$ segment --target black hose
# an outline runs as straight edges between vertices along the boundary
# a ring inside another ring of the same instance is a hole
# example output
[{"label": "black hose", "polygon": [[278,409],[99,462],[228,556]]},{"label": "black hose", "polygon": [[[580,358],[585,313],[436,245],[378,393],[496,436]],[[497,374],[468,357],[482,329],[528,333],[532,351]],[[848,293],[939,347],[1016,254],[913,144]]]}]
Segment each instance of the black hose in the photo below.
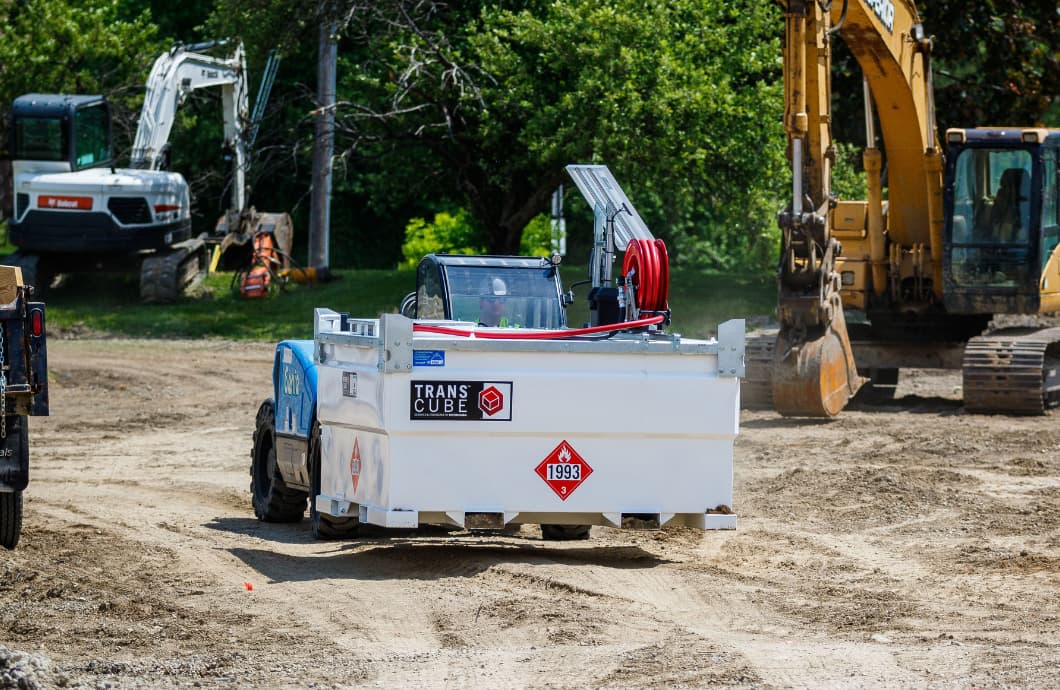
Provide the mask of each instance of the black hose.
[{"label": "black hose", "polygon": [[[844,0],[840,18],[837,24],[828,30],[829,35],[836,33],[842,28],[846,20],[848,8],[848,0]],[[827,12],[830,12],[831,0],[827,4],[827,8],[822,4],[822,9]]]}]

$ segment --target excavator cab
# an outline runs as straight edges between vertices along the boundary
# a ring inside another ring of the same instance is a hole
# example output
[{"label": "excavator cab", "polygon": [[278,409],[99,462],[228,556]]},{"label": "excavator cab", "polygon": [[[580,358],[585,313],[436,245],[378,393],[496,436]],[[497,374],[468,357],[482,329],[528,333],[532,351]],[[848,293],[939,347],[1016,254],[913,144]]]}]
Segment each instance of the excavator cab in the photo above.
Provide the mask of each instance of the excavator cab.
[{"label": "excavator cab", "polygon": [[945,305],[950,313],[973,314],[1012,313],[1033,314],[1060,309],[1060,257],[1057,250],[1060,234],[1057,174],[1060,131],[1005,129],[950,129],[946,136],[950,145],[945,179],[944,200],[946,250],[944,255]]},{"label": "excavator cab", "polygon": [[10,110],[10,138],[9,147],[13,161],[18,161],[23,167],[52,172],[72,172],[89,168],[108,166],[113,160],[110,126],[111,120],[109,104],[102,95],[26,94],[15,99]]}]

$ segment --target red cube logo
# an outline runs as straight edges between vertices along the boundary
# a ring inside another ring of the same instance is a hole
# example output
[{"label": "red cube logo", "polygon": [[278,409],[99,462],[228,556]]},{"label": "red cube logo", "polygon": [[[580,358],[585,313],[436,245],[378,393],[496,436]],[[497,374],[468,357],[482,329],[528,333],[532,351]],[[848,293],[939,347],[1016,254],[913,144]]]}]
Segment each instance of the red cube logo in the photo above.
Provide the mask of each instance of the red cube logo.
[{"label": "red cube logo", "polygon": [[500,390],[492,385],[480,392],[478,404],[481,411],[487,416],[491,416],[502,410],[504,406],[504,397]]}]

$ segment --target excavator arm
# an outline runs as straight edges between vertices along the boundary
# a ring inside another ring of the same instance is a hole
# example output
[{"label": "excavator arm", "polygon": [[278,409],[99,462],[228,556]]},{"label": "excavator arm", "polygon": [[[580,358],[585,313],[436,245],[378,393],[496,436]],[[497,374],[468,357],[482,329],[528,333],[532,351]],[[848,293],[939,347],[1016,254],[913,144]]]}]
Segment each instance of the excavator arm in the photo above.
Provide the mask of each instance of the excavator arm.
[{"label": "excavator arm", "polygon": [[865,161],[869,186],[865,229],[871,247],[872,291],[879,297],[888,289],[888,242],[895,240],[900,247],[919,243],[929,245],[931,282],[939,299],[942,285],[941,155],[935,138],[929,66],[930,41],[924,38],[914,4],[900,0],[788,0],[783,3],[785,15],[784,64],[785,124],[792,175],[791,203],[778,216],[783,238],[778,273],[778,317],[781,327],[773,352],[772,395],[775,408],[784,415],[829,417],[839,413],[862,385],[848,336],[840,294],[841,280],[835,266],[842,249],[830,226],[835,199],[829,190],[834,153],[831,131],[831,36],[838,33],[859,63],[865,77],[866,95],[878,104],[889,169],[889,213],[884,217],[880,174],[882,154],[875,147],[871,104],[866,105],[867,148]]},{"label": "excavator arm", "polygon": [[187,46],[177,45],[156,59],[147,82],[147,88],[131,156],[130,167],[154,170],[164,167],[164,151],[172,129],[178,107],[193,90],[220,86],[222,93],[225,147],[233,157],[233,174],[230,209],[238,215],[245,207],[245,170],[247,162],[247,146],[244,135],[249,123],[247,72],[243,47],[241,42],[229,58],[219,58],[195,52],[213,47],[217,42]]}]

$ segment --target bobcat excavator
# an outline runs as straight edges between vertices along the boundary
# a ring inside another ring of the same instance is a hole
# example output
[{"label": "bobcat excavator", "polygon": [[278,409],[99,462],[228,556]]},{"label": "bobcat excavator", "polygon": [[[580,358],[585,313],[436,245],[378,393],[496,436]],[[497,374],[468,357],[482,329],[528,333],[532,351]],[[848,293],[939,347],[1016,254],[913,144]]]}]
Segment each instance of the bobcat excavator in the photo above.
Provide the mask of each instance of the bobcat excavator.
[{"label": "bobcat excavator", "polygon": [[[1030,127],[1001,127],[947,130],[945,158],[936,136],[931,65],[932,40],[926,35],[913,3],[902,0],[786,0],[785,7],[784,82],[788,155],[793,173],[791,202],[779,216],[783,244],[777,275],[779,335],[749,339],[745,402],[771,404],[784,416],[836,416],[863,385],[892,395],[900,368],[962,368],[964,405],[970,411],[1034,414],[1060,402],[1060,328],[1001,329],[982,336],[994,314],[1040,314],[1060,311],[1060,226],[1057,176],[1060,130]],[[867,148],[863,154],[868,188],[865,201],[839,201],[831,192],[832,143],[830,98],[831,36],[844,40],[863,72]],[[862,315],[858,322],[847,325],[844,309]],[[877,118],[884,150],[876,148]]]},{"label": "bobcat excavator", "polygon": [[[15,207],[9,226],[9,238],[19,251],[4,261],[21,266],[25,280],[43,294],[53,274],[96,270],[139,271],[141,299],[154,302],[171,302],[206,273],[209,261],[208,241],[192,235],[188,184],[181,174],[167,171],[170,156],[169,139],[179,105],[193,91],[206,88],[221,88],[224,125],[224,153],[230,161],[230,203],[210,242],[222,242],[222,262],[231,265],[243,262],[252,250],[251,240],[258,232],[270,232],[286,255],[290,253],[291,222],[287,213],[258,213],[247,205],[245,178],[250,142],[247,133],[254,129],[248,106],[248,79],[243,47],[240,43],[229,57],[216,57],[203,52],[224,42],[213,42],[188,46],[177,45],[157,58],[150,73],[128,169],[114,168],[109,105],[103,96],[28,94],[15,99],[11,113],[11,138]],[[263,105],[272,74],[267,70],[255,107]]]}]

